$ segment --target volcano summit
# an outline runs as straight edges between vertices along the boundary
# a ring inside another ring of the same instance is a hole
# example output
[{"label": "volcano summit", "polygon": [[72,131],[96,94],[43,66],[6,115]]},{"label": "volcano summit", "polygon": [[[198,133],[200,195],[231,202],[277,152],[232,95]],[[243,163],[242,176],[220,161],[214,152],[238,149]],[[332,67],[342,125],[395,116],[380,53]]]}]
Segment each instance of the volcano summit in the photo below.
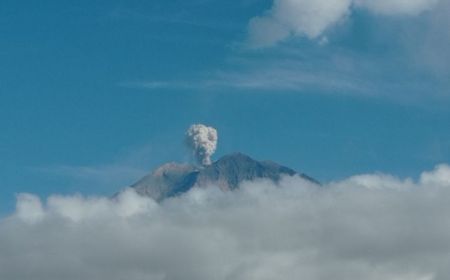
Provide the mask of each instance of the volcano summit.
[{"label": "volcano summit", "polygon": [[194,165],[188,164],[168,163],[163,165],[141,179],[131,186],[138,193],[142,195],[151,197],[157,201],[160,201],[166,198],[176,196],[188,191],[194,187],[203,187],[216,186],[225,191],[231,191],[239,188],[240,184],[245,181],[250,181],[258,179],[267,179],[277,183],[284,176],[299,176],[315,184],[320,184],[316,180],[302,173],[298,173],[292,169],[278,164],[271,161],[258,161],[248,156],[241,153],[234,153],[223,157],[209,165],[200,167]]}]

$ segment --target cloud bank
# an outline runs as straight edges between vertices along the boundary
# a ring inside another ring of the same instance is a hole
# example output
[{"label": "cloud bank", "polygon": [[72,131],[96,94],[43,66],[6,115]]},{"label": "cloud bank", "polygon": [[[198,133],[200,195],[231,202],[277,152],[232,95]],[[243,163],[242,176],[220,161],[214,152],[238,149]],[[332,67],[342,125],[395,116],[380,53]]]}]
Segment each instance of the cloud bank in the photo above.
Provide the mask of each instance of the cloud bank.
[{"label": "cloud bank", "polygon": [[[326,30],[342,21],[351,14],[354,9],[365,9],[375,14],[392,16],[395,15],[417,15],[434,7],[439,0],[318,0],[314,1],[308,0],[274,0],[271,8],[264,15],[252,18],[249,23],[249,45],[254,48],[271,46],[292,36],[303,36],[312,39],[320,38]],[[323,36],[321,42],[327,41]]]},{"label": "cloud bank", "polygon": [[164,279],[202,280],[227,279],[294,279],[445,280],[450,278],[450,180],[450,165],[439,165],[432,171],[423,173],[417,181],[380,174],[359,175],[320,187],[311,185],[299,178],[285,178],[276,186],[266,181],[246,182],[239,191],[224,193],[215,188],[195,189],[180,197],[167,200],[160,204],[136,194],[130,189],[114,200],[102,197],[60,196],[54,195],[43,201],[34,195],[22,194],[18,196],[16,213],[0,221],[0,279],[28,280],[93,279],[119,280]]}]

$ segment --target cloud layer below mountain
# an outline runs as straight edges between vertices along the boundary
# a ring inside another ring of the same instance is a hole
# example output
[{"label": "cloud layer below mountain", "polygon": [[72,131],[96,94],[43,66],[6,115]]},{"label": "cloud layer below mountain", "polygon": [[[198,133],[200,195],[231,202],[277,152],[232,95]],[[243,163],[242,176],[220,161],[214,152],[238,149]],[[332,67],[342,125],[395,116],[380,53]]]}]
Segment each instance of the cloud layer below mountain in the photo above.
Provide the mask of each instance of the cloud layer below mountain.
[{"label": "cloud layer below mountain", "polygon": [[104,197],[60,196],[54,195],[43,201],[34,195],[22,194],[18,196],[16,213],[0,221],[0,279],[29,279],[42,280],[77,279],[140,279],[208,279],[326,279],[445,280],[450,278],[450,217],[450,165],[439,165],[432,171],[423,173],[417,181],[380,174],[359,175],[320,187],[314,186],[299,178],[284,178],[278,187],[267,181],[247,182],[239,191],[224,193],[215,188],[195,189],[181,197],[167,200],[161,204],[137,195],[131,190],[125,192],[114,201]]},{"label": "cloud layer below mountain", "polygon": [[[271,8],[264,15],[252,18],[249,24],[249,42],[252,47],[264,47],[271,46],[292,36],[304,36],[311,39],[315,39],[323,35],[326,30],[342,21],[352,13],[356,9],[365,9],[375,14],[392,16],[395,15],[407,15],[414,16],[431,9],[440,1],[438,0],[330,0],[318,0],[314,1],[306,0],[274,0]],[[322,38],[322,42],[326,42],[326,38]]]}]

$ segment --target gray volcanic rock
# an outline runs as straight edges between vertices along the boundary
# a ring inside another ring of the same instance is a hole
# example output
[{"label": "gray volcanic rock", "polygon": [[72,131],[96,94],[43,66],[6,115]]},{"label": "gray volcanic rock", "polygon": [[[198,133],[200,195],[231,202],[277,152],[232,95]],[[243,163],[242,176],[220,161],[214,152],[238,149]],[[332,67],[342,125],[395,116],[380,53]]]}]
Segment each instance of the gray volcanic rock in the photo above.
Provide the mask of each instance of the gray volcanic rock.
[{"label": "gray volcanic rock", "polygon": [[288,175],[292,176],[296,174],[294,170],[269,162],[261,162],[254,160],[248,156],[240,153],[237,153],[229,155],[223,157],[212,165],[206,167],[200,171],[197,177],[197,184],[200,186],[204,186],[214,184],[218,185],[222,190],[232,190],[237,188],[242,181],[249,181],[260,178],[267,178],[276,182],[279,181],[282,175]]},{"label": "gray volcanic rock", "polygon": [[160,167],[131,186],[141,195],[149,196],[158,201],[184,193],[193,187],[200,187],[217,186],[225,191],[237,189],[241,182],[259,179],[268,179],[278,183],[282,176],[292,176],[297,175],[316,184],[320,184],[317,181],[303,174],[299,174],[294,170],[269,161],[257,161],[246,155],[239,153],[234,153],[223,157],[210,165],[205,167],[197,167],[193,165],[185,164],[168,163]]},{"label": "gray volcanic rock", "polygon": [[195,166],[186,164],[168,163],[158,168],[148,175],[147,175],[131,186],[139,194],[151,197],[156,200],[159,201],[167,197],[170,197],[188,190],[195,184],[195,179],[193,175],[199,172]]}]

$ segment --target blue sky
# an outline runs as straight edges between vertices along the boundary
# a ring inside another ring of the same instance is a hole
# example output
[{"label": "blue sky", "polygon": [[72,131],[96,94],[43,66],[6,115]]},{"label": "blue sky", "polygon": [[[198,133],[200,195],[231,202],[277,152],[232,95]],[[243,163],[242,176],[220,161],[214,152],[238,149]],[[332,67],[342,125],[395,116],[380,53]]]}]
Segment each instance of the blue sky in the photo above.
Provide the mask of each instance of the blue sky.
[{"label": "blue sky", "polygon": [[[406,7],[366,1],[343,1],[353,3],[329,11],[321,6],[313,7],[326,11],[308,20],[308,1],[299,1],[286,13],[282,3],[262,0],[228,1],[199,0],[187,1],[79,1],[71,3],[56,1],[3,1],[0,5],[0,171],[0,213],[13,209],[16,193],[29,192],[44,196],[53,193],[111,194],[160,164],[169,161],[186,161],[190,157],[183,145],[183,134],[191,123],[203,123],[216,127],[219,133],[219,143],[216,158],[233,151],[241,151],[259,159],[271,159],[306,173],[322,181],[338,180],[354,174],[380,172],[413,177],[437,164],[450,162],[450,54],[449,7],[447,1],[416,0]],[[260,24],[277,23],[276,28]]]}]

